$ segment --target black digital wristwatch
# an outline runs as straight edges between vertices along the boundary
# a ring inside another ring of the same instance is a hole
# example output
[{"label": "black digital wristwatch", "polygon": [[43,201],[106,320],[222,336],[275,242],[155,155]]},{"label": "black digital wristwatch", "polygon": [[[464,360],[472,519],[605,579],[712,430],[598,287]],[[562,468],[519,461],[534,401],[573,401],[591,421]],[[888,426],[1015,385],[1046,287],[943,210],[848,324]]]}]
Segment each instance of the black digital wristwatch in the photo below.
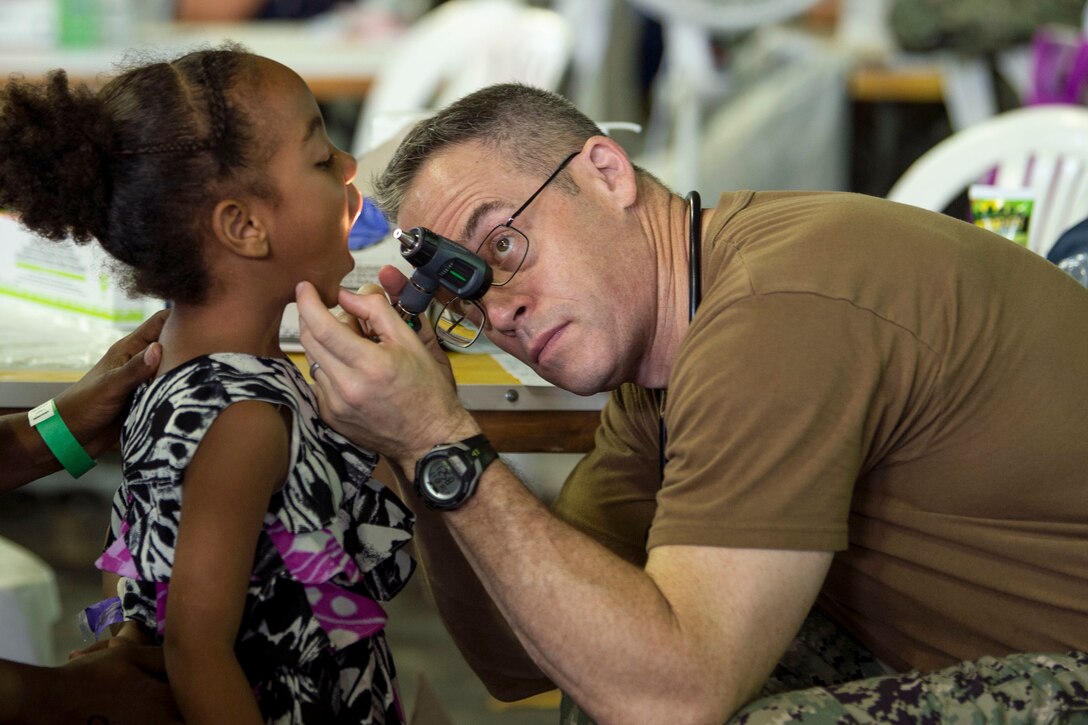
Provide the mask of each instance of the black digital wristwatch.
[{"label": "black digital wristwatch", "polygon": [[416,463],[414,489],[418,497],[431,509],[448,511],[459,507],[472,496],[486,467],[499,456],[484,434],[479,434],[463,441],[438,445],[433,448]]}]

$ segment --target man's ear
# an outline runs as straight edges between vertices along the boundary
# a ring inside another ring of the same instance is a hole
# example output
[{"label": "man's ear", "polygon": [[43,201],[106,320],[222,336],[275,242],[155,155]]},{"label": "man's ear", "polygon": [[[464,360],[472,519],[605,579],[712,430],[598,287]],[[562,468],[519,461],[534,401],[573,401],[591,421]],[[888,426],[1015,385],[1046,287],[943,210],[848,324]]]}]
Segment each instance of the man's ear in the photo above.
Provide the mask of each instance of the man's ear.
[{"label": "man's ear", "polygon": [[631,162],[623,148],[611,138],[603,135],[590,137],[583,146],[582,153],[589,162],[589,168],[592,178],[600,182],[604,190],[624,208],[634,203],[637,197],[637,175]]},{"label": "man's ear", "polygon": [[267,257],[270,249],[267,231],[259,217],[255,215],[251,205],[234,199],[225,199],[216,204],[212,216],[212,228],[215,238],[232,252],[243,257],[257,259]]}]

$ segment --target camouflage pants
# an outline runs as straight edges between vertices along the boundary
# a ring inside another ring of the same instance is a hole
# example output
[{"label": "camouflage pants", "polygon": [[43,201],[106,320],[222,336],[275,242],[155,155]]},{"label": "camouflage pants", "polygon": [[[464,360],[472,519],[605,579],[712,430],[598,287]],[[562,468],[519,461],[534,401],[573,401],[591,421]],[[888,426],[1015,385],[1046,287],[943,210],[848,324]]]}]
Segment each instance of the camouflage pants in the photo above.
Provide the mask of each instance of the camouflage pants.
[{"label": "camouflage pants", "polygon": [[[814,609],[770,678],[759,698],[734,716],[729,725],[768,725],[774,723],[1004,723],[1010,725],[1033,723],[1088,723],[1088,653],[1044,654],[1017,654],[999,658],[986,657],[930,673],[888,673],[863,646]],[[559,711],[561,725],[593,725],[593,721],[565,694]]]}]

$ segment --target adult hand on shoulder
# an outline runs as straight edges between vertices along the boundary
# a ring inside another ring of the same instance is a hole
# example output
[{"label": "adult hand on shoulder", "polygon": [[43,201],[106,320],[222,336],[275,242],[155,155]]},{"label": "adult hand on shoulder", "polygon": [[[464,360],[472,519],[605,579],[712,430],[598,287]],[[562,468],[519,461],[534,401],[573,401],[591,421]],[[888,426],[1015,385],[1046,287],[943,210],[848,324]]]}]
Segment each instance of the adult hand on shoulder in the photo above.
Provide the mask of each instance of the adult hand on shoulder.
[{"label": "adult hand on shoulder", "polygon": [[137,386],[151,377],[158,368],[162,352],[161,346],[157,341],[170,311],[162,310],[149,318],[134,331],[112,345],[96,365],[77,382],[56,397],[55,402],[58,410],[71,432],[92,457],[97,457],[117,443],[131,394]]},{"label": "adult hand on shoulder", "polygon": [[[480,430],[458,400],[448,359],[438,346],[432,330],[426,324],[418,334],[403,322],[383,294],[355,294],[342,290],[338,301],[343,310],[358,319],[365,336],[338,321],[324,306],[311,284],[302,282],[296,290],[300,321],[301,340],[309,359],[319,366],[314,383],[323,419],[355,443],[383,454],[410,472],[416,459],[435,445],[468,437]],[[382,270],[382,283],[398,292],[403,285],[403,274],[399,280],[386,268]]]}]

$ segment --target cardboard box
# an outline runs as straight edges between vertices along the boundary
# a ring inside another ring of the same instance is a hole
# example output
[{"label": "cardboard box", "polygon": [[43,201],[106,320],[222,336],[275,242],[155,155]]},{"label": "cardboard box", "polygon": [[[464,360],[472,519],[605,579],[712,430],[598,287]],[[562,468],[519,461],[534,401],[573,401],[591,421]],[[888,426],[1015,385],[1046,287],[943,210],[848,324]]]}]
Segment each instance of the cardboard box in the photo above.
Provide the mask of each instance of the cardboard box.
[{"label": "cardboard box", "polygon": [[67,311],[73,315],[108,321],[121,328],[135,327],[153,311],[164,305],[154,299],[129,297],[110,274],[108,257],[95,242],[79,246],[71,242],[56,242],[44,239],[26,229],[11,214],[0,212],[0,293]]}]

